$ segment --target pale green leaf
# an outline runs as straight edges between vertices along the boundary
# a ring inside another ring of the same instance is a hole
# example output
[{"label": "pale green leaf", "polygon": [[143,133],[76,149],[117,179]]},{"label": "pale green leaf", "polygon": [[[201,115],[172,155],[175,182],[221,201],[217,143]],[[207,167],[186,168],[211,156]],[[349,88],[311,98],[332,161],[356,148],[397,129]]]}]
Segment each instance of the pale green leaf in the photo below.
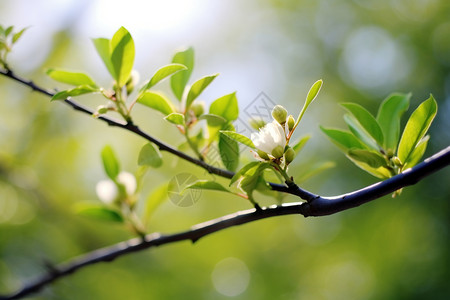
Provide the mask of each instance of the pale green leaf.
[{"label": "pale green leaf", "polygon": [[247,137],[236,132],[232,131],[221,130],[220,132],[223,134],[224,134],[230,138],[235,140],[253,149],[257,149],[256,148],[254,144],[251,139]]},{"label": "pale green leaf", "polygon": [[307,135],[307,136],[302,137],[299,141],[292,146],[292,149],[295,151],[296,155],[301,151],[307,142],[310,138],[312,136]]},{"label": "pale green leaf", "polygon": [[187,69],[179,72],[171,77],[171,87],[174,94],[178,100],[181,100],[186,85],[191,75],[193,69],[194,63],[194,51],[191,47],[184,50],[176,53],[173,58],[172,63],[176,63],[181,64],[187,67]]},{"label": "pale green leaf", "polygon": [[227,121],[227,120],[221,116],[220,115],[212,114],[203,114],[197,119],[202,120],[206,120],[208,124],[208,126],[215,127],[221,127],[228,122]]},{"label": "pale green leaf", "polygon": [[227,136],[223,134],[219,134],[218,146],[221,159],[226,169],[235,172],[239,164],[239,156],[240,152],[239,150],[239,146],[236,140],[232,139]]},{"label": "pale green leaf", "polygon": [[103,61],[112,78],[116,79],[116,75],[115,70],[112,64],[111,59],[110,40],[105,38],[97,38],[92,40],[97,51],[99,55]]},{"label": "pale green leaf", "polygon": [[231,179],[229,185],[230,186],[242,177],[247,171],[256,166],[261,162],[257,161],[252,161],[244,166],[238,171],[235,174]]},{"label": "pale green leaf", "polygon": [[224,118],[229,121],[233,121],[237,119],[239,114],[238,102],[236,96],[235,92],[221,97],[215,100],[210,106],[209,112],[212,114],[218,115]]},{"label": "pale green leaf", "polygon": [[348,156],[357,161],[365,163],[371,167],[376,169],[380,167],[384,166],[387,164],[386,160],[380,153],[373,150],[354,149],[350,149],[347,154]]},{"label": "pale green leaf", "polygon": [[176,125],[185,125],[185,118],[183,114],[177,113],[172,113],[163,118],[169,122]]},{"label": "pale green leaf", "polygon": [[79,203],[74,208],[76,214],[94,219],[102,221],[107,221],[118,222],[122,223],[124,220],[123,216],[117,210],[110,208],[104,206],[86,203]]},{"label": "pale green leaf", "polygon": [[230,192],[230,190],[229,190],[217,182],[215,181],[201,180],[197,180],[197,181],[185,187],[185,191],[187,189],[195,189],[210,190],[214,190],[226,192]]},{"label": "pale green leaf", "polygon": [[64,100],[68,98],[68,97],[72,97],[81,95],[86,94],[98,92],[99,90],[90,86],[86,85],[83,85],[72,89],[59,92],[54,95],[51,99],[51,101],[58,100]]},{"label": "pale green leaf", "polygon": [[402,163],[408,162],[414,150],[420,142],[425,135],[429,128],[437,112],[437,104],[435,100],[431,94],[430,98],[425,101],[413,112],[406,125],[401,138],[398,149],[398,156]]},{"label": "pale green leaf", "polygon": [[151,108],[156,110],[164,114],[164,115],[168,115],[176,111],[175,110],[175,109],[170,101],[164,94],[156,92],[148,91],[147,91],[143,93],[138,97],[137,102]]},{"label": "pale green leaf", "polygon": [[408,161],[406,161],[402,169],[406,169],[414,167],[421,159],[423,156],[426,150],[429,138],[429,135],[427,135],[419,142],[409,157]]},{"label": "pale green leaf", "polygon": [[101,154],[103,165],[105,172],[108,176],[110,179],[115,180],[118,175],[120,171],[120,166],[117,158],[111,146],[107,145],[102,149]]},{"label": "pale green leaf", "polygon": [[90,86],[94,88],[98,88],[95,82],[86,74],[78,72],[73,72],[56,69],[49,69],[46,73],[48,76],[57,81],[68,84],[78,86],[85,85]]},{"label": "pale green leaf", "polygon": [[28,28],[23,28],[23,29],[13,35],[12,42],[13,44],[17,42],[20,38],[22,35]]},{"label": "pale green leaf", "polygon": [[135,49],[134,42],[130,33],[122,26],[114,35],[110,42],[111,59],[111,63],[113,67],[116,76],[115,78],[119,87],[124,86],[130,76],[131,72],[133,68],[135,53]]},{"label": "pale green leaf", "polygon": [[219,74],[214,74],[212,75],[204,76],[192,84],[192,85],[189,90],[187,97],[185,106],[186,110],[188,110],[193,101],[200,95],[203,91],[218,75]]},{"label": "pale green leaf", "polygon": [[327,128],[320,126],[320,128],[328,137],[331,141],[343,151],[346,152],[350,149],[354,148],[361,149],[365,149],[366,147],[352,134],[346,131],[345,131],[338,129],[331,128]]},{"label": "pale green leaf", "polygon": [[139,153],[138,160],[138,165],[143,166],[150,166],[156,168],[160,167],[163,163],[162,156],[158,148],[152,143],[146,143],[141,149]]},{"label": "pale green leaf", "polygon": [[320,78],[320,80],[316,81],[311,87],[308,93],[306,98],[305,107],[308,107],[315,99],[320,91],[320,90],[322,86],[323,82]]},{"label": "pale green leaf", "polygon": [[344,120],[347,124],[350,130],[359,140],[370,148],[374,150],[380,150],[380,146],[379,145],[372,137],[361,125],[356,119],[353,115],[349,115],[348,114],[344,115]]},{"label": "pale green leaf", "polygon": [[151,88],[159,82],[168,77],[178,72],[183,70],[187,70],[187,67],[181,64],[169,64],[158,69],[149,81],[141,90],[141,92]]}]

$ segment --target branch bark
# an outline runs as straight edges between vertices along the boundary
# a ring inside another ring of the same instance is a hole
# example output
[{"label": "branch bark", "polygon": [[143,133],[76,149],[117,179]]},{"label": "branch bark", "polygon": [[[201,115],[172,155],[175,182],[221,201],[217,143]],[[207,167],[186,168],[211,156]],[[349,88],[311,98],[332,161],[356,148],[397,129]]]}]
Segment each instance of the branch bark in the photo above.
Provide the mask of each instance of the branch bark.
[{"label": "branch bark", "polygon": [[[136,238],[107,247],[90,252],[54,267],[48,268],[48,272],[26,284],[19,290],[9,295],[0,296],[0,300],[17,299],[38,291],[58,279],[66,276],[84,267],[101,262],[109,262],[123,255],[154,247],[186,240],[194,242],[207,235],[235,226],[271,217],[295,214],[306,216],[321,216],[328,215],[356,207],[407,186],[412,185],[450,164],[450,145],[411,169],[389,179],[350,193],[332,197],[323,197],[306,191],[295,185],[282,185],[271,183],[272,189],[278,191],[296,195],[308,202],[297,202],[280,205],[242,211],[228,215],[193,226],[189,230],[178,233],[168,235],[157,233],[147,235],[142,238]],[[234,173],[208,165],[204,162],[191,157],[152,137],[133,124],[121,122],[102,115],[99,119],[112,126],[120,127],[135,133],[156,144],[161,150],[169,152],[195,164],[215,174],[228,178],[232,177]],[[32,81],[28,81],[18,77],[9,70],[5,71],[0,70],[0,73],[12,79],[28,86],[32,89],[48,96],[52,96],[52,93],[35,85]],[[82,106],[70,99],[63,101],[78,111],[91,115],[94,111]]]}]

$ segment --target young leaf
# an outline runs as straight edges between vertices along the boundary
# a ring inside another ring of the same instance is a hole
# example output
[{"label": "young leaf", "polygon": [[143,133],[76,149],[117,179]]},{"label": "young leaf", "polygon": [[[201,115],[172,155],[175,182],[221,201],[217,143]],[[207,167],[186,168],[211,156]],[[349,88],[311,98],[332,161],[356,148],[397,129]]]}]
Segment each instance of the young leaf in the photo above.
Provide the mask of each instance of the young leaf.
[{"label": "young leaf", "polygon": [[386,165],[387,163],[385,159],[379,152],[372,150],[354,149],[350,149],[347,154],[350,157],[355,160],[365,163],[371,167],[375,169]]},{"label": "young leaf", "polygon": [[154,212],[168,197],[168,188],[167,184],[162,184],[157,188],[150,193],[146,198],[145,202],[145,206],[143,220],[145,225],[146,224],[147,225],[149,221],[151,216]]},{"label": "young leaf", "polygon": [[218,75],[219,74],[214,74],[212,75],[204,76],[192,84],[188,93],[185,106],[186,110],[188,110],[193,101],[200,95],[203,91]]},{"label": "young leaf", "polygon": [[239,146],[237,142],[229,137],[223,134],[219,134],[219,138],[218,145],[220,156],[223,163],[227,170],[235,172],[239,164]]},{"label": "young leaf", "polygon": [[303,137],[292,147],[296,154],[296,155],[302,150],[306,143],[310,138],[311,136],[308,135]]},{"label": "young leaf", "polygon": [[353,134],[362,142],[370,148],[378,151],[380,149],[379,145],[372,137],[361,125],[356,119],[354,116],[346,114],[345,116],[344,114],[344,121],[347,123],[348,127]]},{"label": "young leaf", "polygon": [[116,73],[111,61],[110,40],[105,38],[97,38],[92,40],[96,49],[99,55],[103,61],[112,78],[116,79]]},{"label": "young leaf", "polygon": [[350,112],[361,126],[368,134],[372,138],[376,141],[379,146],[383,145],[384,140],[383,133],[378,123],[371,113],[361,106],[357,104],[353,103],[342,103],[341,105]]},{"label": "young leaf", "polygon": [[406,169],[411,168],[417,164],[420,160],[424,154],[426,150],[428,141],[429,140],[429,136],[427,135],[419,142],[409,157],[409,158],[405,163],[402,169]]},{"label": "young leaf", "polygon": [[187,67],[181,64],[169,64],[158,69],[149,81],[141,90],[141,92],[145,91],[145,90],[149,89],[165,78],[178,72],[183,70],[187,70]]},{"label": "young leaf", "polygon": [[215,127],[221,127],[228,122],[227,121],[227,120],[221,116],[220,115],[212,114],[203,114],[197,119],[202,120],[206,120],[208,124],[208,126]]},{"label": "young leaf", "polygon": [[94,88],[98,88],[95,82],[86,74],[77,72],[71,72],[62,70],[54,69],[49,69],[46,73],[48,76],[57,81],[68,84],[76,86],[86,85]]},{"label": "young leaf", "polygon": [[331,141],[343,151],[346,152],[350,149],[354,148],[359,149],[366,149],[366,148],[355,136],[348,132],[339,129],[327,128],[320,126],[320,128],[328,137]]},{"label": "young leaf", "polygon": [[99,90],[90,86],[84,85],[76,87],[70,90],[67,90],[56,93],[51,99],[51,101],[58,100],[64,100],[68,98],[68,97],[72,97],[90,93],[98,92]]},{"label": "young leaf", "polygon": [[194,63],[194,51],[191,47],[183,51],[176,53],[173,58],[172,63],[176,63],[181,64],[187,67],[187,69],[179,72],[171,77],[171,87],[174,94],[178,100],[181,100],[186,85],[189,80],[191,74],[193,69]]},{"label": "young leaf", "polygon": [[119,87],[124,86],[130,76],[133,67],[135,54],[135,49],[134,42],[132,38],[130,33],[122,26],[114,35],[110,43],[111,59],[111,63],[114,70],[115,78]]},{"label": "young leaf", "polygon": [[230,190],[229,190],[217,182],[215,181],[201,180],[197,180],[197,181],[185,187],[185,191],[187,189],[197,189],[214,190],[226,192],[230,192]]},{"label": "young leaf", "polygon": [[269,163],[261,162],[260,161],[259,165],[253,167],[246,171],[244,175],[243,174],[243,178],[239,184],[239,188],[247,194],[251,199],[253,191],[257,188],[260,183],[260,177],[262,176],[262,172],[267,168],[271,167]]},{"label": "young leaf", "polygon": [[165,115],[168,115],[176,111],[175,110],[175,109],[170,101],[166,96],[161,93],[154,92],[150,91],[147,91],[143,93],[138,97],[137,102],[156,110],[159,111]]},{"label": "young leaf", "polygon": [[247,171],[256,166],[261,162],[257,161],[254,161],[249,163],[244,166],[237,172],[235,174],[231,179],[229,185],[230,186],[235,182],[241,178]]},{"label": "young leaf", "polygon": [[293,128],[295,129],[299,123],[307,109],[310,104],[314,101],[318,94],[322,86],[323,82],[321,79],[317,81],[311,86],[311,87],[307,95],[306,100],[298,117]]},{"label": "young leaf", "polygon": [[23,28],[23,29],[13,35],[12,42],[13,44],[17,42],[20,38],[22,35],[28,28]]},{"label": "young leaf", "polygon": [[224,118],[229,121],[233,121],[237,119],[239,114],[238,102],[236,96],[235,92],[221,97],[217,99],[210,105],[210,109],[209,110],[210,114],[213,114],[221,116]]},{"label": "young leaf", "polygon": [[158,148],[152,143],[147,143],[141,148],[138,159],[138,165],[141,166],[150,166],[156,168],[160,167],[161,166],[163,162],[162,160],[162,156]]},{"label": "young leaf", "polygon": [[12,31],[14,27],[12,26],[10,26],[4,30],[4,35],[7,37]]},{"label": "young leaf", "polygon": [[110,145],[108,145],[103,148],[101,152],[101,156],[104,168],[104,169],[106,173],[110,179],[115,180],[120,171],[120,168],[119,163],[113,150]]},{"label": "young leaf", "polygon": [[429,98],[421,104],[420,104],[418,108],[413,112],[406,125],[401,138],[398,149],[398,155],[397,155],[403,164],[409,161],[412,154],[414,150],[425,135],[429,128],[437,112],[437,104],[435,100],[431,94]]},{"label": "young leaf", "polygon": [[102,221],[124,222],[122,215],[116,210],[109,208],[103,206],[85,203],[81,203],[75,206],[75,212],[79,215]]},{"label": "young leaf", "polygon": [[401,118],[404,112],[408,109],[409,105],[409,101],[411,97],[411,93],[407,94],[393,94],[389,96],[384,100],[380,106],[377,116],[377,121],[382,130],[384,138],[384,147],[386,150],[390,149],[394,154],[399,140],[400,134],[400,124]]},{"label": "young leaf", "polygon": [[163,118],[169,122],[176,125],[185,125],[185,118],[183,114],[177,113],[172,113]]},{"label": "young leaf", "polygon": [[374,168],[363,162],[356,160],[349,156],[347,156],[352,162],[360,168],[364,170],[374,176],[384,180],[389,178],[393,176],[393,174],[386,168],[382,166],[383,167]]},{"label": "young leaf", "polygon": [[256,148],[254,144],[251,139],[247,137],[236,132],[232,131],[221,130],[220,132],[228,137],[237,141],[253,149],[257,149]]}]

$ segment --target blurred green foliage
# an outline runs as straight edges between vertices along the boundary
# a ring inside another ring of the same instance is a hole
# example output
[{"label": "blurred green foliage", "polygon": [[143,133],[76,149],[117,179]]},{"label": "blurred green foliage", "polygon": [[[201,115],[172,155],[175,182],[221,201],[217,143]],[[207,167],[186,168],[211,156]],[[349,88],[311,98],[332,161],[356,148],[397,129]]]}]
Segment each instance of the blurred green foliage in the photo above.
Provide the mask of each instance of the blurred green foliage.
[{"label": "blurred green foliage", "polygon": [[[375,112],[380,100],[394,91],[412,93],[411,107],[415,107],[432,92],[440,110],[430,131],[431,138],[425,157],[449,145],[450,53],[450,3],[446,0],[420,1],[393,0],[389,1],[363,0],[273,1],[231,1],[212,12],[217,21],[209,30],[196,26],[192,34],[180,39],[173,33],[144,35],[166,52],[154,56],[140,45],[143,35],[135,36],[138,72],[150,76],[156,67],[168,63],[179,43],[192,44],[197,52],[195,78],[210,72],[222,72],[224,89],[201,95],[207,102],[237,89],[240,107],[244,107],[263,90],[291,111],[297,111],[311,83],[320,77],[325,81],[321,94],[299,126],[300,134],[311,133],[312,138],[289,172],[301,176],[305,165],[331,159],[336,161],[336,168],[304,183],[305,188],[323,195],[334,195],[354,190],[374,182],[372,178],[346,160],[317,129],[319,124],[343,127],[342,114],[337,102],[356,102]],[[361,207],[328,217],[306,219],[300,216],[279,217],[225,230],[192,244],[182,242],[123,257],[114,262],[88,267],[55,283],[29,299],[225,299],[237,293],[234,299],[445,299],[450,296],[449,227],[450,171],[444,170],[407,189],[399,198],[386,197]],[[106,143],[116,149],[124,170],[136,172],[139,150],[145,142],[137,137],[77,113],[5,78],[0,78],[0,294],[20,288],[22,283],[44,272],[46,263],[57,263],[97,248],[127,239],[131,235],[119,225],[93,221],[74,214],[72,208],[81,201],[97,202],[94,185],[105,176],[99,154]],[[75,67],[108,79],[88,39],[99,34],[76,34],[80,24],[86,21],[89,5],[43,3],[40,11],[29,10],[22,2],[4,1],[0,5],[0,18],[19,28],[31,25],[10,57],[10,67],[50,89],[55,83],[46,78],[43,70],[53,66]],[[200,201],[189,207],[178,207],[167,201],[156,210],[149,222],[150,231],[173,232],[186,229],[197,223],[249,207],[247,201],[212,191],[202,191]],[[226,185],[226,180],[213,178],[204,171],[163,152],[164,165],[144,177],[143,195],[166,183],[176,174],[188,171],[198,178],[215,179]],[[179,144],[182,137],[156,113],[145,109],[136,112],[136,123],[173,146]],[[36,22],[54,9],[68,13],[44,25],[18,24],[7,16],[21,16],[22,23],[32,11]],[[94,108],[102,102],[87,95],[80,101]],[[117,16],[113,29],[123,25],[135,32]],[[261,204],[271,204],[273,200],[257,194]],[[44,30],[48,36],[41,40],[36,38]],[[121,13],[133,15],[134,8]],[[298,200],[288,195],[286,201]]]}]

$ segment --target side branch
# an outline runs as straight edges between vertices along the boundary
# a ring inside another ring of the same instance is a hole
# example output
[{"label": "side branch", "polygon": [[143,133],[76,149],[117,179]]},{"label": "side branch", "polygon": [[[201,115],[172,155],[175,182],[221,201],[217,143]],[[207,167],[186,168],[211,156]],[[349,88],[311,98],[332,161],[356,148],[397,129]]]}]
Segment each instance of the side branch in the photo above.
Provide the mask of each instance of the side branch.
[{"label": "side branch", "polygon": [[[35,280],[27,284],[20,290],[10,295],[0,296],[0,300],[17,299],[37,291],[58,279],[66,276],[86,266],[102,262],[109,262],[123,255],[162,245],[188,240],[195,242],[205,236],[224,229],[271,217],[295,214],[307,216],[320,216],[332,214],[355,207],[386,195],[406,186],[412,185],[450,164],[450,146],[449,146],[413,168],[389,179],[350,193],[333,197],[326,197],[316,196],[308,202],[301,202],[289,203],[277,206],[266,207],[259,209],[251,209],[239,212],[193,226],[190,230],[169,235],[164,235],[157,233],[147,235],[143,238],[136,238],[108,247],[96,250],[52,268],[48,273],[44,274]],[[275,190],[283,191],[289,188],[291,193],[296,194],[295,187],[276,186]]]}]

